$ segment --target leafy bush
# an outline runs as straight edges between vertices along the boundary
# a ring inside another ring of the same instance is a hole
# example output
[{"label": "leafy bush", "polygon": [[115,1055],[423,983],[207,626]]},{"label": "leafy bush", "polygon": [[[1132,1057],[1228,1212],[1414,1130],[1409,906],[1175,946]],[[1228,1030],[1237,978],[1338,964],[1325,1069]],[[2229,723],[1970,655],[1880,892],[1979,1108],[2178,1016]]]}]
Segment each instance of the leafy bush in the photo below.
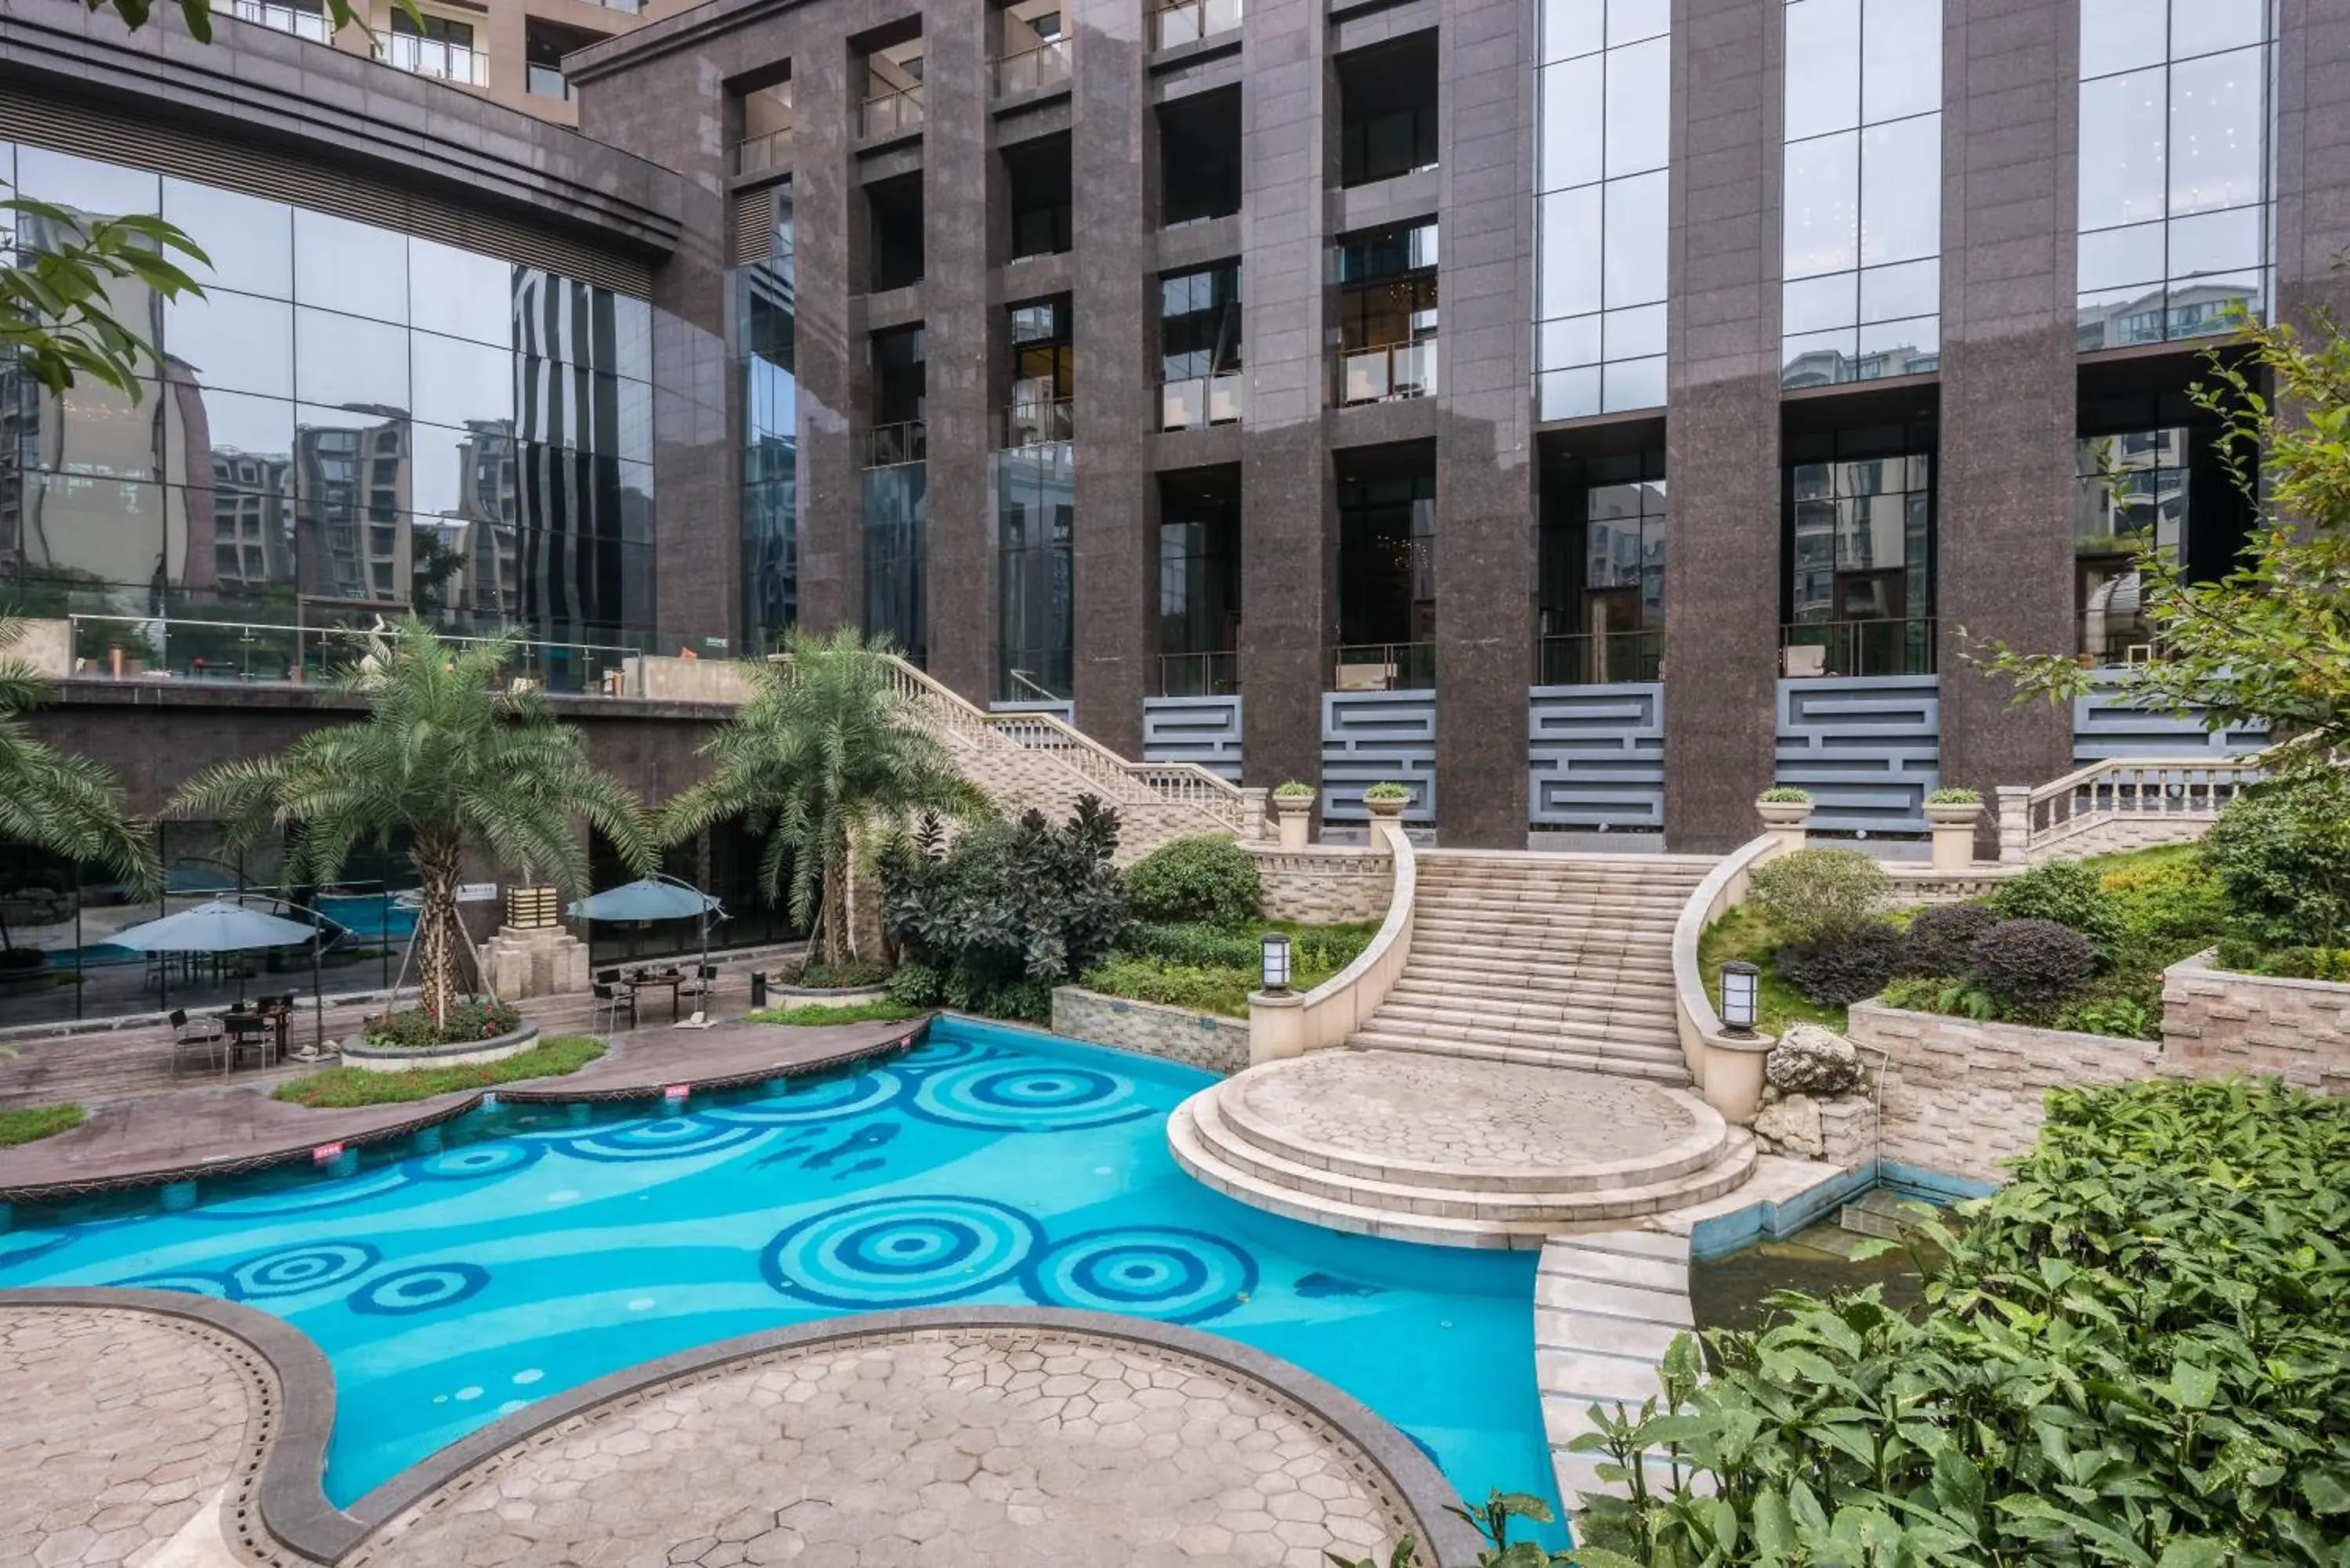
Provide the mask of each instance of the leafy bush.
[{"label": "leafy bush", "polygon": [[2177,961],[2226,932],[2230,918],[2223,886],[2197,858],[2189,857],[2103,873],[2100,882],[2122,926],[2125,955],[2142,954],[2159,964]]},{"label": "leafy bush", "polygon": [[1981,805],[1982,797],[1980,791],[1968,787],[1954,786],[1939,788],[1927,794],[1925,804],[1932,805]]},{"label": "leafy bush", "polygon": [[78,1104],[58,1104],[0,1109],[0,1148],[27,1143],[69,1130],[80,1125],[84,1119],[84,1110]]},{"label": "leafy bush", "polygon": [[[1261,940],[1259,931],[1234,931],[1197,924],[1145,924],[1132,927],[1118,944],[1120,952],[1173,964],[1207,968],[1233,968],[1257,973],[1261,964]],[[1341,970],[1366,948],[1378,928],[1369,925],[1282,926],[1291,935],[1293,973]]]},{"label": "leafy bush", "polygon": [[1207,968],[1120,955],[1087,972],[1079,982],[1086,989],[1114,996],[1236,1017],[1247,1016],[1247,995],[1258,978],[1254,971],[1228,968]]},{"label": "leafy bush", "polygon": [[1795,786],[1777,785],[1762,791],[1756,797],[1758,802],[1771,804],[1808,804],[1812,798],[1807,791]]},{"label": "leafy bush", "polygon": [[1813,942],[1781,945],[1773,958],[1778,972],[1815,1002],[1845,1006],[1877,994],[1895,971],[1903,951],[1903,934],[1887,921],[1870,921],[1828,933]]},{"label": "leafy bush", "polygon": [[1173,839],[1141,858],[1125,871],[1124,888],[1128,909],[1136,919],[1151,921],[1195,921],[1221,927],[1236,927],[1258,916],[1262,895],[1259,873],[1253,857],[1227,835],[1200,835]]},{"label": "leafy bush", "polygon": [[2246,934],[2271,947],[2342,947],[2350,923],[2350,771],[2327,765],[2241,794],[2226,807],[2203,840],[2204,861],[2221,884],[2229,907],[2241,920]]},{"label": "leafy bush", "polygon": [[2078,991],[2096,973],[2097,957],[2088,940],[2078,931],[2050,919],[2027,918],[2002,920],[1978,938],[1970,951],[1968,977],[2001,1002],[2028,1008],[2043,1008],[2060,1002]]},{"label": "leafy bush", "polygon": [[2258,956],[2256,972],[2274,977],[2338,981],[2350,980],[2350,949],[2302,946],[2268,951]]},{"label": "leafy bush", "polygon": [[1274,798],[1282,800],[1310,799],[1315,793],[1314,787],[1297,780],[1288,780],[1277,784],[1271,793]]},{"label": "leafy bush", "polygon": [[2043,919],[2065,926],[2087,940],[2100,959],[2110,963],[2118,956],[2126,935],[2120,912],[2105,890],[2099,872],[2078,861],[2058,861],[2037,867],[2003,882],[1989,900],[1991,911],[1999,920]]},{"label": "leafy bush", "polygon": [[787,984],[808,989],[864,989],[885,984],[893,975],[893,966],[881,961],[853,959],[838,964],[812,961],[787,979]]},{"label": "leafy bush", "polygon": [[928,1009],[939,1006],[944,996],[944,977],[939,971],[924,964],[908,962],[900,964],[891,977],[887,989],[889,1001],[902,1007],[912,1009]]},{"label": "leafy bush", "polygon": [[1839,848],[1806,848],[1767,861],[1751,873],[1749,899],[1765,912],[1786,940],[1802,945],[1817,945],[1829,937],[1860,929],[1889,894],[1890,879],[1881,865],[1867,854]]},{"label": "leafy bush", "polygon": [[273,1094],[276,1099],[316,1108],[350,1108],[406,1102],[463,1090],[474,1090],[536,1077],[569,1075],[603,1055],[606,1048],[601,1041],[585,1036],[542,1038],[526,1050],[492,1062],[442,1067],[424,1067],[390,1073],[348,1066],[334,1067],[280,1085]]},{"label": "leafy bush", "polygon": [[[1964,1568],[2321,1568],[2350,1557],[2350,1273],[2337,1239],[2350,1227],[2350,1102],[2240,1080],[2054,1092],[2039,1140],[2006,1188],[1967,1207],[1966,1226],[1922,1225],[1928,1314],[1916,1323],[1887,1308],[1875,1290],[1830,1302],[1786,1292],[1766,1328],[1707,1334],[1715,1376],[1690,1335],[1668,1353],[1661,1397],[1571,1443],[1631,1491],[1629,1501],[1596,1501],[1575,1532],[1585,1564]],[[1652,1448],[1674,1467],[1634,1460]]]},{"label": "leafy bush", "polygon": [[940,1001],[988,1017],[1048,1018],[1051,987],[1088,969],[1107,952],[1127,923],[1126,907],[1111,861],[1118,837],[1118,815],[1087,794],[1066,824],[1055,826],[1033,809],[1014,824],[983,824],[945,849],[934,829],[890,840],[877,857],[883,885],[885,927],[906,961],[941,973]]},{"label": "leafy bush", "polygon": [[1899,968],[1908,975],[1940,977],[1961,975],[1966,971],[1969,953],[1975,940],[1996,923],[1990,910],[1979,903],[1955,903],[1924,908],[1913,918],[1907,933]]},{"label": "leafy bush", "polygon": [[815,1003],[792,1007],[764,1009],[745,1013],[743,1022],[772,1025],[805,1027],[909,1020],[921,1016],[924,1010],[907,1006],[887,998],[879,1001],[840,1004]]},{"label": "leafy bush", "polygon": [[1885,988],[1882,999],[1888,1007],[1967,1017],[1979,1022],[1995,1018],[1999,1005],[1990,994],[1961,981],[1938,976],[1912,976],[1895,980]]},{"label": "leafy bush", "polygon": [[362,1038],[371,1046],[390,1049],[425,1049],[451,1044],[488,1039],[515,1032],[523,1026],[522,1015],[512,1006],[471,998],[452,1005],[444,1022],[437,1022],[421,1007],[404,1010],[366,1023]]},{"label": "leafy bush", "polygon": [[1396,782],[1381,782],[1371,784],[1363,791],[1362,798],[1367,801],[1409,800],[1412,793],[1409,785]]},{"label": "leafy bush", "polygon": [[2062,1010],[2055,1019],[2054,1027],[2078,1033],[2150,1040],[2160,1038],[2158,1017],[2135,998],[2124,996],[2085,1000]]}]

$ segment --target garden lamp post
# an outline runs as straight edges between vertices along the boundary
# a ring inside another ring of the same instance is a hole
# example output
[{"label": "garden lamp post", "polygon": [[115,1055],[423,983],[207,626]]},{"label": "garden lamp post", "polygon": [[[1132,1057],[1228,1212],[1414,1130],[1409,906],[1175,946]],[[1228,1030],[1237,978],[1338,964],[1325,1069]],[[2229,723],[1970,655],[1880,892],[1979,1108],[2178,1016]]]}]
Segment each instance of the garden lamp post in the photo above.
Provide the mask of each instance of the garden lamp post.
[{"label": "garden lamp post", "polygon": [[1720,985],[1721,1020],[1730,1033],[1741,1035],[1752,1035],[1759,1017],[1759,968],[1752,962],[1731,960],[1721,964]]},{"label": "garden lamp post", "polygon": [[1267,931],[1261,940],[1261,971],[1262,989],[1268,993],[1279,994],[1287,992],[1291,972],[1291,940],[1285,932]]}]

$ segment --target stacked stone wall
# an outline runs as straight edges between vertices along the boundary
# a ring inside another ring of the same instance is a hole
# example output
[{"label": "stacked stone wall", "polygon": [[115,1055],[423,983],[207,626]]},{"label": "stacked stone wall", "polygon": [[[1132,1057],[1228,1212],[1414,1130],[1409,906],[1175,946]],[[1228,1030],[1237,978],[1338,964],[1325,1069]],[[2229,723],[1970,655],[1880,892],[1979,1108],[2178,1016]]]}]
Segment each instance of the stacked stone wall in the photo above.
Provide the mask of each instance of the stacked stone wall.
[{"label": "stacked stone wall", "polygon": [[1174,1007],[1107,996],[1071,986],[1057,987],[1053,993],[1052,1028],[1056,1034],[1168,1059],[1219,1074],[1235,1074],[1249,1065],[1249,1029],[1244,1021]]}]

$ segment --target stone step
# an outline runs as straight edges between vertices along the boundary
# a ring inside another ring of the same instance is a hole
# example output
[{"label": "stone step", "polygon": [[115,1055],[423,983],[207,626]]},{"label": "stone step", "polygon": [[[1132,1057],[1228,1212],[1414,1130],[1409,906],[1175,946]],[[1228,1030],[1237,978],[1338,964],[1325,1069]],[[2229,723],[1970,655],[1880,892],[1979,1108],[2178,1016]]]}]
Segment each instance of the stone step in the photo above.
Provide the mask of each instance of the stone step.
[{"label": "stone step", "polygon": [[1470,1244],[1537,1244],[1542,1237],[1568,1228],[1607,1226],[1634,1217],[1709,1201],[1740,1186],[1752,1172],[1756,1152],[1751,1136],[1737,1128],[1726,1134],[1720,1158],[1695,1171],[1667,1179],[1574,1192],[1479,1193],[1415,1183],[1357,1179],[1275,1155],[1231,1136],[1213,1090],[1185,1102],[1170,1122],[1170,1142],[1176,1158],[1195,1178],[1245,1202],[1333,1228]]},{"label": "stone step", "polygon": [[1454,970],[1410,965],[1391,989],[1389,997],[1409,996],[1434,1002],[1451,999],[1467,1005],[1478,1002],[1529,1002],[1541,1006],[1571,1005],[1579,998],[1613,1009],[1641,1006],[1670,1012],[1675,995],[1669,976],[1638,972],[1614,974],[1599,970],[1523,971],[1498,972],[1488,970]]},{"label": "stone step", "polygon": [[1658,1058],[1680,1059],[1677,1029],[1666,1020],[1613,1020],[1587,1015],[1542,1019],[1521,1019],[1511,1015],[1467,1013],[1448,1007],[1404,1002],[1379,1008],[1367,1022],[1367,1031],[1405,1037],[1518,1047],[1560,1045],[1602,1057],[1648,1055]]},{"label": "stone step", "polygon": [[1601,950],[1616,948],[1670,953],[1673,934],[1671,927],[1622,927],[1605,929],[1590,925],[1546,927],[1537,922],[1521,925],[1465,919],[1445,912],[1416,912],[1412,928],[1415,946],[1424,940],[1437,942],[1474,943],[1481,949],[1500,945],[1534,951],[1566,947]]},{"label": "stone step", "polygon": [[1656,1043],[1677,1038],[1677,1024],[1669,1010],[1641,1003],[1613,1004],[1598,1000],[1564,1004],[1519,1003],[1490,998],[1462,998],[1410,993],[1389,998],[1371,1017],[1374,1027],[1415,1022],[1440,1029],[1490,1030],[1542,1036],[1590,1036],[1605,1040]]},{"label": "stone step", "polygon": [[1372,1027],[1351,1035],[1345,1044],[1350,1049],[1409,1052],[1526,1065],[1550,1066],[1642,1079],[1678,1087],[1690,1084],[1685,1060],[1677,1047],[1669,1053],[1648,1047],[1602,1052],[1587,1042],[1536,1044],[1531,1036],[1507,1044],[1389,1032],[1378,1028],[1375,1018]]},{"label": "stone step", "polygon": [[1445,868],[1475,867],[1530,876],[1543,871],[1580,869],[1688,877],[1694,882],[1711,871],[1716,864],[1715,857],[1700,855],[1602,854],[1558,854],[1543,852],[1475,850],[1436,847],[1419,851],[1417,857],[1422,866]]}]

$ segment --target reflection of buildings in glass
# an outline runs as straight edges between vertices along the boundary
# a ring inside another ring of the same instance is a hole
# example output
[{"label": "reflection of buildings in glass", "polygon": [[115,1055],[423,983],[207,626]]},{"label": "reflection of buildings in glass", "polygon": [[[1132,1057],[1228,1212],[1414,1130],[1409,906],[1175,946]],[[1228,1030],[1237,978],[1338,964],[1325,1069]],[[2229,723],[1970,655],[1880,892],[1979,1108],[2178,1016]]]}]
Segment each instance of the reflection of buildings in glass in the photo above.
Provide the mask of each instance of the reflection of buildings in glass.
[{"label": "reflection of buildings in glass", "polygon": [[215,447],[211,450],[213,587],[224,594],[254,593],[269,585],[292,583],[295,574],[291,478],[293,468],[291,455],[248,453],[233,447]]},{"label": "reflection of buildings in glass", "polygon": [[348,412],[380,416],[369,423],[297,426],[292,462],[300,589],[306,597],[333,600],[404,601],[409,597],[414,551],[408,517],[411,483],[409,421],[403,410],[356,405]]},{"label": "reflection of buildings in glass", "polygon": [[536,269],[515,267],[513,277],[519,419],[516,431],[515,486],[517,600],[512,613],[525,628],[560,639],[607,628],[650,625],[652,596],[650,569],[631,568],[625,553],[627,514],[616,453],[625,451],[622,389],[618,379],[619,327],[613,296]]},{"label": "reflection of buildings in glass", "polygon": [[2081,649],[2109,662],[2128,661],[2147,645],[2151,634],[2143,615],[2141,575],[2137,552],[2148,545],[2178,557],[2187,540],[2189,493],[2188,430],[2169,428],[2085,438],[2076,441],[2075,519],[2076,601],[2081,618]]},{"label": "reflection of buildings in glass", "polygon": [[443,517],[441,545],[462,560],[443,601],[452,608],[496,621],[517,612],[519,601],[516,539],[517,473],[513,421],[468,421],[468,436],[459,443],[460,505]]},{"label": "reflection of buildings in glass", "polygon": [[2174,285],[2167,289],[2158,285],[2129,299],[2080,305],[2076,313],[2077,348],[2083,351],[2159,342],[2229,331],[2229,306],[2241,304],[2257,319],[2262,316],[2262,288],[2243,279],[2231,278]]},{"label": "reflection of buildings in glass", "polygon": [[1849,354],[1840,348],[1812,348],[1788,360],[1783,375],[1783,387],[1791,389],[1936,372],[1939,367],[1939,346],[1907,345]]}]

